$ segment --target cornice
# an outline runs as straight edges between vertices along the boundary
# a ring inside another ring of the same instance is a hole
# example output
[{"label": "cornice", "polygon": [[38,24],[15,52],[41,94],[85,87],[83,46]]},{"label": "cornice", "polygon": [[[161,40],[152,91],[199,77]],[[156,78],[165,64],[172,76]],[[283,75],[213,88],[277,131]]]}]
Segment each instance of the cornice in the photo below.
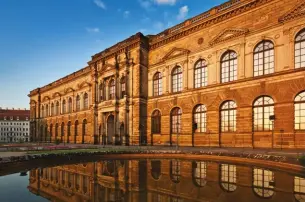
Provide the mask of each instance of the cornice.
[{"label": "cornice", "polygon": [[[224,4],[214,8],[209,11],[186,21],[153,37],[150,40],[150,50],[153,50],[168,43],[175,41],[207,27],[214,25],[223,21],[226,21],[231,18],[242,14],[250,10],[252,10],[262,5],[270,2],[275,0],[237,0],[235,1],[229,1]],[[203,17],[200,19],[201,15]]]},{"label": "cornice", "polygon": [[285,23],[284,22],[292,20],[300,17],[304,17],[305,15],[305,2],[303,2],[297,5],[292,9],[289,11],[284,15],[280,17],[278,21],[281,23]]},{"label": "cornice", "polygon": [[130,37],[129,38],[118,43],[109,48],[108,48],[103,51],[92,56],[92,60],[88,62],[89,65],[98,61],[102,59],[107,60],[107,59],[115,57],[115,56],[126,52],[126,50],[131,50],[137,47],[140,47],[148,50],[148,38],[143,35],[141,32],[138,33]]}]

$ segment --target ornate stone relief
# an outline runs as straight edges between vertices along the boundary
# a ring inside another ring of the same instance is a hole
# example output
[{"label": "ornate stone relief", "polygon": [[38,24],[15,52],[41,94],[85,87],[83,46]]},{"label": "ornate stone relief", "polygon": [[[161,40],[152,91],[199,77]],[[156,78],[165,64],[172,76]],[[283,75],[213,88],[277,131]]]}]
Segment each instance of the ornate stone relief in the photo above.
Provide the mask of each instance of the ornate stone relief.
[{"label": "ornate stone relief", "polygon": [[175,58],[181,56],[185,56],[189,54],[190,52],[189,50],[181,48],[176,48],[176,47],[174,48],[165,55],[162,59],[162,61],[164,61]]},{"label": "ornate stone relief", "polygon": [[300,4],[296,6],[284,15],[279,18],[279,22],[283,23],[284,22],[295,19],[296,18],[300,17],[304,17],[305,15],[305,3],[303,0],[301,4],[300,2]]},{"label": "ornate stone relief", "polygon": [[229,40],[233,38],[235,38],[244,35],[250,31],[247,29],[229,28],[231,29],[226,29],[215,37],[213,38],[209,44],[212,46],[219,43]]}]

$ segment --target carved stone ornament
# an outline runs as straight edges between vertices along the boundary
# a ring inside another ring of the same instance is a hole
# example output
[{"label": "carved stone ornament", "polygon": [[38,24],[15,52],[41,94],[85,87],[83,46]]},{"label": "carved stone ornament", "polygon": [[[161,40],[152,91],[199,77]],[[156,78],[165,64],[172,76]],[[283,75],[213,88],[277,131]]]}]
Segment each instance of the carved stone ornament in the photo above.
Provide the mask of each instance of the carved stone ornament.
[{"label": "carved stone ornament", "polygon": [[279,22],[283,23],[284,22],[295,19],[295,18],[304,17],[305,15],[305,1],[302,1],[301,3],[296,6],[288,12],[279,18]]},{"label": "carved stone ornament", "polygon": [[190,52],[189,50],[181,48],[176,48],[176,47],[174,48],[165,55],[162,59],[162,61],[164,61],[175,58],[181,56],[185,56],[189,54]]},{"label": "carved stone ornament", "polygon": [[204,41],[204,39],[202,37],[198,39],[197,43],[198,45],[202,45]]},{"label": "carved stone ornament", "polygon": [[212,46],[219,43],[229,40],[233,38],[236,38],[240,36],[244,35],[250,31],[247,29],[242,29],[232,28],[230,29],[226,29],[218,35],[212,39],[210,43],[208,43]]}]

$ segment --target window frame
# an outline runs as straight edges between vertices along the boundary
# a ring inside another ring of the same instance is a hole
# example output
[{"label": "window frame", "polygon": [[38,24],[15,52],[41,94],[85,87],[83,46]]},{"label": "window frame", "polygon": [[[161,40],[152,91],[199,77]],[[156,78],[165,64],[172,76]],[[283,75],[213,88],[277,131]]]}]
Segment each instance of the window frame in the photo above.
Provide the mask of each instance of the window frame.
[{"label": "window frame", "polygon": [[[196,106],[195,107],[193,111],[193,123],[196,123],[197,125],[197,130],[193,132],[196,133],[206,133],[207,131],[207,109],[205,105],[201,104],[200,104]],[[199,121],[198,123],[198,119],[196,115],[199,115]],[[200,108],[200,111],[196,110]]]},{"label": "window frame", "polygon": [[[269,118],[272,115],[276,114],[274,113],[274,109],[275,105],[274,101],[272,97],[267,95],[262,95],[255,99],[252,106],[253,120],[252,122],[253,126],[253,131],[255,132],[272,131],[274,123]],[[261,109],[262,112],[260,117],[263,117],[261,118],[263,122],[262,124],[263,128],[261,129],[259,129],[259,125],[257,123],[257,127],[255,124],[255,120],[259,119],[257,117],[256,119],[256,114],[258,114],[256,111],[256,109]],[[266,117],[266,112],[265,114],[266,109],[270,110],[271,106],[272,108],[273,114],[269,114],[269,117]],[[265,122],[267,119],[268,118],[269,122],[269,129],[265,129]],[[267,98],[271,100],[272,100],[272,104],[265,104],[265,99]],[[256,103],[261,99],[263,99],[262,104],[256,105]],[[257,128],[254,127],[256,126]]]},{"label": "window frame", "polygon": [[[296,34],[294,41],[294,61],[295,69],[304,68],[305,66],[305,65],[303,67],[302,64],[303,63],[305,64],[305,60],[304,61],[302,60],[302,56],[304,56],[305,59],[305,55],[305,54],[303,55],[302,54],[302,50],[304,50],[305,52],[305,28],[301,30]],[[300,49],[296,49],[298,48],[296,47],[299,43],[300,44]],[[297,62],[297,57],[300,57],[300,60],[298,61]],[[300,63],[300,66],[298,67],[297,68],[297,63]],[[299,52],[299,55],[296,54],[296,52]],[[298,37],[301,37],[301,39],[298,39]],[[302,47],[302,44],[304,44],[304,47]]]},{"label": "window frame", "polygon": [[[205,87],[207,86],[208,78],[208,72],[207,66],[208,68],[207,61],[203,59],[200,59],[195,63],[194,68],[194,88],[198,88]],[[199,83],[195,82],[197,81],[200,80],[200,82]],[[198,65],[199,64],[201,65]]]},{"label": "window frame", "polygon": [[160,110],[157,109],[153,111],[151,118],[151,133],[154,134],[160,134],[161,132],[161,114]]},{"label": "window frame", "polygon": [[[302,123],[301,121],[302,117],[304,117],[305,119],[305,113],[304,115],[304,116],[300,115],[303,114],[300,112],[304,111],[305,112],[305,95],[305,91],[303,91],[299,93],[295,96],[294,103],[294,130],[297,131],[304,131],[305,129],[305,122],[303,122],[304,126],[304,128],[303,129],[301,125]],[[297,115],[297,106],[299,106],[298,112],[299,116],[295,116]],[[297,117],[299,117],[300,121],[297,122]],[[296,127],[297,124],[299,124],[299,128]],[[301,96],[304,94],[304,95],[302,98]]]},{"label": "window frame", "polygon": [[[226,83],[230,82],[235,81],[237,80],[238,72],[238,57],[237,53],[233,50],[229,50],[222,54],[220,62],[220,79],[221,83]],[[224,68],[228,68],[228,77],[223,77],[223,74],[227,72],[224,72]],[[227,61],[229,64],[228,66],[224,66],[224,65]],[[224,59],[228,54],[229,58],[228,59]],[[234,57],[232,59],[231,56],[233,53],[234,55]],[[233,77],[231,79],[231,73],[233,73]],[[223,81],[226,79],[228,79],[228,81]],[[231,62],[233,62],[233,65],[231,65]],[[236,71],[236,75],[234,74]]]},{"label": "window frame", "polygon": [[[226,100],[228,101],[224,101],[220,107],[220,127],[221,133],[225,133],[236,132],[237,128],[237,107],[238,109],[236,102],[232,100]],[[227,113],[229,114],[224,116],[230,117],[228,119],[225,117],[226,120],[225,120],[228,124],[227,128],[229,129],[225,130],[223,124],[225,123],[224,121],[223,112],[229,112]],[[223,108],[228,102],[229,104],[229,108],[225,109]],[[230,103],[233,102],[235,106],[232,109]],[[233,130],[231,130],[232,126],[231,127],[233,121]],[[233,116],[233,120],[229,119]],[[233,113],[233,115],[229,115],[232,113]]]},{"label": "window frame", "polygon": [[120,81],[121,93],[121,99],[123,99],[126,94],[126,78],[127,77],[123,76]]},{"label": "window frame", "polygon": [[[170,114],[170,118],[171,134],[174,134],[181,133],[181,125],[182,109],[180,107],[176,107],[172,109]],[[176,122],[174,124],[174,120],[175,118]]]},{"label": "window frame", "polygon": [[112,78],[109,82],[109,86],[108,84],[109,90],[109,94],[108,92],[109,96],[109,100],[114,100],[115,98],[115,88],[116,84],[115,86],[115,80],[113,79]]},{"label": "window frame", "polygon": [[[275,72],[275,52],[274,43],[270,40],[264,40],[260,42],[255,46],[253,53],[253,77],[256,77],[271,74]],[[263,63],[262,65],[262,69],[263,73],[261,74],[255,75],[256,72],[260,72],[259,66],[260,68],[259,59],[260,59],[259,56],[262,52],[263,57],[262,58]],[[266,53],[271,51],[273,51],[273,55],[269,56],[269,60],[272,56],[273,61],[266,64],[265,61],[267,58]],[[273,62],[273,66],[272,71],[271,73],[266,73],[266,65],[268,65],[272,64]],[[272,46],[272,48],[265,49],[265,45],[268,43],[270,43]],[[258,51],[255,49],[259,48],[260,45],[262,45],[263,50],[258,50]],[[255,71],[255,67],[258,66],[258,71]],[[255,61],[258,61],[258,65],[255,65]],[[256,55],[258,55],[258,59],[255,59]]]},{"label": "window frame", "polygon": [[[181,66],[178,65],[174,67],[171,74],[171,85],[172,83],[171,87],[172,93],[175,93],[182,92],[183,88],[183,70]],[[175,84],[174,82],[175,80]]]},{"label": "window frame", "polygon": [[162,73],[160,72],[156,72],[153,77],[153,96],[161,96],[162,94]]}]

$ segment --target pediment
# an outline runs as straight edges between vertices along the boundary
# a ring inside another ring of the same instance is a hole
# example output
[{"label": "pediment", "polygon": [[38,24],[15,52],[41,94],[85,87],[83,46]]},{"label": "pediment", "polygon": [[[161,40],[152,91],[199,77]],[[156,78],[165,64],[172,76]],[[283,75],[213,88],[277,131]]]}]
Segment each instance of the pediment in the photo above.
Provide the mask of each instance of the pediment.
[{"label": "pediment", "polygon": [[181,56],[184,56],[189,54],[190,52],[189,50],[181,48],[176,48],[176,47],[174,48],[165,55],[162,59],[162,61],[163,61],[174,58]]},{"label": "pediment", "polygon": [[283,22],[291,20],[295,18],[296,18],[300,17],[305,16],[305,2],[303,2],[299,4],[292,9],[288,12],[279,18],[279,22]]},{"label": "pediment", "polygon": [[101,69],[102,72],[107,71],[113,69],[115,69],[115,65],[106,63],[106,64],[103,65]]},{"label": "pediment", "polygon": [[65,94],[75,91],[74,90],[73,88],[69,87],[70,88],[66,88],[64,92],[65,92]]},{"label": "pediment", "polygon": [[212,46],[219,43],[235,38],[239,37],[240,36],[244,35],[250,31],[248,29],[244,29],[232,28],[230,29],[226,29],[219,34],[211,40],[209,44]]},{"label": "pediment", "polygon": [[85,81],[83,82],[79,84],[78,83],[78,88],[81,89],[88,86],[89,87],[92,85],[88,82]]},{"label": "pediment", "polygon": [[60,94],[62,93],[57,92],[55,93],[54,93],[52,97],[54,98],[63,96]]},{"label": "pediment", "polygon": [[44,102],[51,99],[49,96],[45,96],[42,100]]}]

